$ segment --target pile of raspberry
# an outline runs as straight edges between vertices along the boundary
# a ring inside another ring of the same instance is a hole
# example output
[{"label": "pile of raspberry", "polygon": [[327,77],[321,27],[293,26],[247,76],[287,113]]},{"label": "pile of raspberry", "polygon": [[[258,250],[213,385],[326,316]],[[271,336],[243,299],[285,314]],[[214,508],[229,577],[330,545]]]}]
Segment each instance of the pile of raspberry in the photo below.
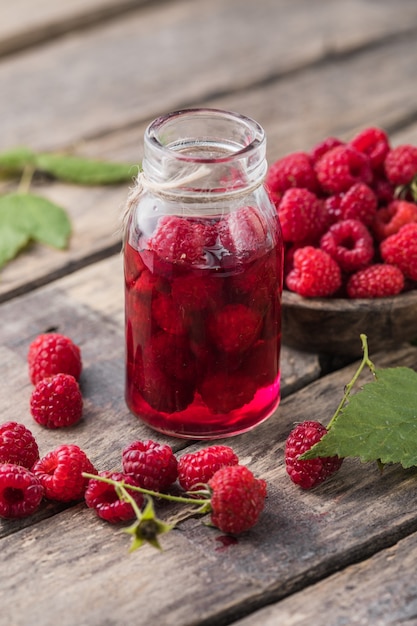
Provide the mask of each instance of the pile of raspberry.
[{"label": "pile of raspberry", "polygon": [[[193,495],[205,487],[212,524],[224,532],[238,534],[253,527],[263,509],[266,496],[266,484],[264,480],[256,478],[248,468],[240,464],[237,456],[229,446],[215,445],[184,454],[177,460],[171,447],[151,440],[135,441],[123,449],[120,470],[104,471],[99,472],[85,451],[75,444],[61,444],[41,457],[38,444],[31,430],[22,423],[10,421],[0,424],[0,518],[11,519],[26,517],[35,513],[44,501],[71,503],[83,501],[103,519],[112,524],[133,520],[137,514],[133,505],[121,498],[114,484],[106,483],[103,478],[120,484],[161,494],[175,485],[185,494]],[[81,350],[69,337],[58,333],[47,333],[38,336],[30,345],[28,353],[29,378],[36,388],[32,392],[30,404],[31,414],[37,423],[48,428],[59,428],[76,424],[82,416],[82,397],[78,382],[82,369]],[[147,506],[144,492],[131,490],[130,495],[140,510]]]},{"label": "pile of raspberry", "polygon": [[285,247],[284,274],[286,288],[305,297],[375,298],[392,296],[417,287],[417,147],[406,143],[392,148],[387,132],[377,127],[367,127],[347,142],[331,136],[315,146],[310,152],[294,152],[278,160],[269,167],[266,183],[280,219]]}]

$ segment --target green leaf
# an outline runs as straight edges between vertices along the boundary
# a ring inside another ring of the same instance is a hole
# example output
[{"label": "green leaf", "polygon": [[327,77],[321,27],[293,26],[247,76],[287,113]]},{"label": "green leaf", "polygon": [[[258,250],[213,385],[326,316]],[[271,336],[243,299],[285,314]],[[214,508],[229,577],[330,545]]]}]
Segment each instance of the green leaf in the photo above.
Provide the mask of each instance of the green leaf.
[{"label": "green leaf", "polygon": [[65,210],[45,198],[31,194],[12,193],[0,197],[0,267],[16,256],[19,251],[32,240],[61,249],[67,247],[71,231],[71,224]]},{"label": "green leaf", "polygon": [[89,185],[102,185],[120,183],[134,179],[133,178],[138,167],[131,164],[117,163],[106,161],[101,161],[75,156],[50,153],[43,153],[36,156],[36,168],[53,177],[60,180],[76,184]]},{"label": "green leaf", "polygon": [[20,175],[26,167],[35,163],[35,155],[33,151],[25,147],[18,147],[5,152],[0,153],[0,176],[5,177]]},{"label": "green leaf", "polygon": [[376,370],[376,378],[371,382],[364,385],[362,389],[352,396],[331,425],[327,434],[305,454],[300,458],[307,459],[337,455],[341,457],[359,457],[363,461],[379,461],[383,464],[392,463],[400,463],[405,469],[417,464],[417,373],[406,366]]}]

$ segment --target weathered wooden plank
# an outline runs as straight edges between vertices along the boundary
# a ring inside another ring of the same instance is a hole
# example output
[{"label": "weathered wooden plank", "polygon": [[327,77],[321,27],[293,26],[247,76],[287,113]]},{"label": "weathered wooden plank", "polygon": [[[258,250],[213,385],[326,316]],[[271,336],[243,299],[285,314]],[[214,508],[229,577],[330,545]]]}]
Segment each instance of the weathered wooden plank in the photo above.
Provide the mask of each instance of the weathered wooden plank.
[{"label": "weathered wooden plank", "polygon": [[415,565],[417,557],[417,536],[415,533],[371,558],[348,568],[309,588],[288,598],[277,604],[254,613],[248,617],[234,622],[234,626],[248,626],[260,624],[264,626],[309,626],[319,618],[321,626],[333,626],[345,624],[356,625],[388,626],[388,624],[415,624],[417,619],[417,588],[415,578]]},{"label": "weathered wooden plank", "polygon": [[[356,0],[354,8],[348,0],[335,3],[330,0],[315,3],[313,12],[309,0],[293,2],[270,0],[254,3],[249,0],[215,0],[211,2],[182,0],[174,3],[154,5],[91,31],[77,33],[25,53],[4,60],[0,67],[0,89],[5,96],[0,103],[0,115],[3,125],[0,141],[0,149],[22,143],[45,148],[69,145],[86,137],[153,117],[159,113],[206,99],[220,93],[247,89],[251,84],[266,82],[333,55],[344,54],[367,46],[376,41],[409,32],[417,22],[417,6],[407,0],[378,4]],[[303,94],[303,115],[308,114],[308,99],[317,86],[312,82]],[[275,113],[287,118],[289,112],[285,109]],[[328,83],[325,93],[333,91]]]},{"label": "weathered wooden plank", "polygon": [[91,25],[124,13],[143,4],[147,0],[75,0],[69,3],[63,2],[58,3],[53,0],[17,0],[12,3],[3,4],[1,11],[0,34],[0,56],[14,52],[46,41],[75,29]]},{"label": "weathered wooden plank", "polygon": [[[285,476],[282,453],[285,438],[294,422],[314,416],[326,420],[334,410],[353,368],[348,368],[322,379],[284,400],[273,417],[252,432],[229,440],[241,458],[257,475],[265,477],[269,485],[269,497],[259,524],[234,544],[225,547],[218,531],[204,527],[199,519],[190,519],[163,539],[164,551],[160,555],[147,546],[132,555],[127,554],[128,539],[114,528],[107,526],[79,505],[0,539],[3,563],[8,565],[0,572],[0,581],[3,592],[2,619],[19,626],[35,621],[46,626],[55,622],[58,610],[62,626],[79,622],[91,625],[136,623],[193,624],[225,624],[288,595],[388,546],[417,527],[415,479],[415,470],[404,471],[393,465],[381,475],[376,466],[365,466],[353,460],[346,461],[335,477],[312,492],[299,491]],[[103,395],[101,416],[88,425],[87,447],[101,458],[101,467],[117,459],[117,447],[121,446],[130,426],[106,416]],[[85,321],[77,330],[84,337],[83,345],[95,356],[87,371],[88,376],[100,373],[102,394],[108,384],[115,399],[117,393],[107,368],[109,343],[101,344],[109,328],[96,326],[93,338]],[[393,354],[378,357],[378,365],[397,364],[417,366],[417,349],[406,348]],[[24,338],[15,340],[7,347],[23,349]],[[43,317],[35,311],[35,325]],[[82,436],[73,430],[74,441]],[[34,294],[26,300],[34,305]]]}]

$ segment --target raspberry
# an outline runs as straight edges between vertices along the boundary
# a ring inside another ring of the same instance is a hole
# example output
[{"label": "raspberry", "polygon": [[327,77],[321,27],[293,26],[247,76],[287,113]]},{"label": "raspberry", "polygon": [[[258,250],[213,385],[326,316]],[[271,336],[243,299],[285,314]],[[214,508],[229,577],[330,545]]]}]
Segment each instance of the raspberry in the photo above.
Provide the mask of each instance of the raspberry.
[{"label": "raspberry", "polygon": [[326,297],[332,295],[338,290],[342,283],[340,267],[326,251],[309,246],[306,246],[295,251],[293,258],[293,268],[287,275],[286,280],[286,284],[289,289],[305,297]]},{"label": "raspberry", "polygon": [[223,247],[240,260],[246,260],[257,255],[258,251],[265,248],[265,240],[267,236],[268,230],[267,226],[263,217],[254,207],[248,206],[244,206],[232,212],[218,224],[218,228],[219,240]]},{"label": "raspberry", "polygon": [[166,444],[160,444],[151,440],[136,441],[127,446],[122,453],[122,459],[123,471],[128,474],[133,476],[139,486],[155,491],[163,491],[176,481],[178,474],[177,465],[177,461],[170,446]]},{"label": "raspberry", "polygon": [[343,459],[336,456],[306,460],[299,460],[299,456],[306,452],[315,444],[327,433],[327,429],[320,423],[316,421],[304,421],[293,429],[287,439],[285,447],[285,457],[286,471],[293,482],[304,489],[310,489],[321,483],[337,471],[341,466]]},{"label": "raspberry", "polygon": [[39,458],[39,451],[37,443],[31,431],[23,424],[10,421],[0,425],[0,463],[10,463],[15,464],[31,469],[34,464]]},{"label": "raspberry", "polygon": [[[85,492],[85,500],[88,507],[94,509],[97,515],[108,522],[114,524],[131,520],[135,518],[135,513],[131,504],[127,502],[120,500],[118,495],[114,486],[99,480],[90,479]],[[118,472],[99,472],[99,476],[122,482],[128,485],[138,486],[136,481],[132,476]],[[129,492],[140,508],[143,505],[144,499],[142,494],[138,492],[131,490]]]},{"label": "raspberry", "polygon": [[257,479],[247,467],[240,465],[224,466],[217,471],[208,483],[211,490],[211,522],[223,532],[235,535],[246,531],[255,525],[264,507],[266,495],[266,482],[261,479]]},{"label": "raspberry", "polygon": [[184,335],[187,331],[189,324],[185,312],[177,303],[170,294],[159,293],[153,300],[151,305],[152,317],[153,319],[159,327],[168,333],[176,335]]},{"label": "raspberry", "polygon": [[14,519],[29,516],[37,510],[42,500],[44,494],[44,490],[38,478],[30,471],[24,467],[10,463],[0,464],[0,517]]},{"label": "raspberry", "polygon": [[374,255],[374,249],[372,236],[366,226],[361,221],[350,219],[348,220],[343,220],[332,225],[320,240],[320,248],[329,254],[338,264],[343,271],[347,272],[351,272],[361,269],[370,263]]},{"label": "raspberry", "polygon": [[356,183],[342,196],[340,204],[342,219],[356,219],[368,226],[372,225],[377,209],[377,199],[375,194],[370,187],[363,183]]},{"label": "raspberry", "polygon": [[207,244],[210,244],[212,237],[212,231],[202,223],[194,220],[187,219],[172,215],[164,215],[159,219],[156,231],[153,236],[149,241],[149,247],[164,260],[173,263],[193,265],[203,261],[204,251]]},{"label": "raspberry", "polygon": [[300,188],[305,188],[313,192],[318,191],[318,185],[316,176],[310,156],[304,152],[294,152],[283,157],[273,163],[269,168],[265,183],[272,197],[275,202],[279,201],[287,189],[295,187]]},{"label": "raspberry", "polygon": [[178,461],[178,480],[182,488],[188,491],[194,488],[200,484],[206,483],[210,480],[217,470],[224,466],[237,465],[239,460],[235,453],[230,447],[222,445],[214,445],[197,451],[197,452],[184,454]]},{"label": "raspberry", "polygon": [[351,298],[374,298],[392,296],[396,295],[401,292],[404,287],[404,277],[400,269],[396,266],[383,263],[378,264],[374,264],[351,275],[346,286],[348,296]]},{"label": "raspberry", "polygon": [[229,354],[243,353],[256,341],[260,333],[262,322],[262,318],[259,313],[240,303],[230,304],[225,306],[210,317],[207,325],[209,333],[215,344],[218,349]]},{"label": "raspberry", "polygon": [[30,402],[30,410],[32,415],[36,422],[48,428],[56,428],[67,427],[75,424],[81,419],[83,410],[83,398],[78,383],[74,377],[68,374],[57,374],[39,381],[36,386],[31,395]]},{"label": "raspberry", "polygon": [[398,232],[402,226],[408,223],[417,222],[417,204],[403,200],[394,200],[389,205],[378,210],[373,223],[373,230],[377,239],[382,240],[389,236]]},{"label": "raspberry", "polygon": [[233,372],[229,372],[227,376],[222,372],[217,372],[207,375],[199,386],[199,391],[206,406],[215,414],[228,413],[243,406],[251,401],[257,390],[257,384],[254,377],[237,371]]},{"label": "raspberry", "polygon": [[386,176],[391,183],[395,185],[408,185],[417,174],[417,147],[408,144],[404,144],[390,150],[390,151],[387,155],[384,163]]},{"label": "raspberry", "polygon": [[390,183],[383,175],[381,178],[376,177],[372,183],[372,187],[376,196],[379,205],[386,205],[393,201],[395,196],[395,186]]},{"label": "raspberry", "polygon": [[162,331],[151,337],[144,351],[144,361],[155,363],[166,375],[182,381],[195,382],[196,374],[196,367],[195,358],[191,351],[188,340],[185,337],[171,334]]},{"label": "raspberry", "polygon": [[293,188],[286,191],[277,207],[283,238],[285,242],[302,242],[309,241],[313,242],[321,233],[320,223],[321,213],[321,204],[316,195],[307,189],[299,188]]},{"label": "raspberry", "polygon": [[397,233],[390,236],[383,240],[380,245],[380,252],[383,260],[387,263],[395,265],[401,270],[405,277],[409,278],[414,281],[417,281],[417,223],[411,223],[403,226]]},{"label": "raspberry", "polygon": [[83,499],[86,487],[88,483],[88,479],[81,476],[83,472],[97,475],[97,471],[85,453],[77,445],[63,444],[50,452],[36,462],[32,469],[33,473],[38,477],[45,491],[45,497],[51,500],[63,502],[69,502]]},{"label": "raspberry", "polygon": [[346,191],[354,184],[360,182],[367,184],[371,183],[372,179],[372,172],[370,162],[368,156],[363,153],[358,151],[347,145],[343,145],[334,148],[325,153],[315,165],[315,170],[319,181],[324,191],[330,194],[341,193]]},{"label": "raspberry", "polygon": [[339,139],[335,137],[330,136],[315,145],[312,149],[310,154],[312,160],[314,164],[327,152],[336,147],[344,145],[344,142]]},{"label": "raspberry", "polygon": [[390,149],[389,139],[387,133],[382,129],[375,127],[369,127],[358,133],[349,143],[352,147],[360,152],[364,153],[369,157],[372,169],[375,170],[379,169],[383,164],[386,157]]},{"label": "raspberry", "polygon": [[82,368],[81,353],[79,348],[70,338],[58,333],[47,333],[40,335],[30,344],[28,354],[29,375],[32,383],[36,384],[42,379],[60,373],[64,373],[72,375],[77,381],[80,377]]}]

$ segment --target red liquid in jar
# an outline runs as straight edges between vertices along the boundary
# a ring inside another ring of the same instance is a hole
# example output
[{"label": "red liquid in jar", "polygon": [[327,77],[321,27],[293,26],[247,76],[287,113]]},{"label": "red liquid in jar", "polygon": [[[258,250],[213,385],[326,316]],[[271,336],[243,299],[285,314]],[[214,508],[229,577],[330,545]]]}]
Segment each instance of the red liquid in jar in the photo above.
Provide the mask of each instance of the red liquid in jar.
[{"label": "red liquid in jar", "polygon": [[[282,246],[279,237],[268,236],[268,244],[261,248],[254,242],[251,249],[242,253],[232,241],[226,249],[227,235],[219,244],[219,222],[213,221],[214,236],[205,239],[199,254],[193,255],[181,245],[161,249],[155,236],[149,239],[139,232],[134,245],[126,242],[125,253],[126,373],[126,402],[131,411],[155,430],[174,436],[203,439],[225,437],[247,431],[266,419],[278,406],[280,395],[279,359],[281,336],[281,309]],[[191,224],[193,220],[170,218]],[[180,236],[187,239],[185,232]]]}]

